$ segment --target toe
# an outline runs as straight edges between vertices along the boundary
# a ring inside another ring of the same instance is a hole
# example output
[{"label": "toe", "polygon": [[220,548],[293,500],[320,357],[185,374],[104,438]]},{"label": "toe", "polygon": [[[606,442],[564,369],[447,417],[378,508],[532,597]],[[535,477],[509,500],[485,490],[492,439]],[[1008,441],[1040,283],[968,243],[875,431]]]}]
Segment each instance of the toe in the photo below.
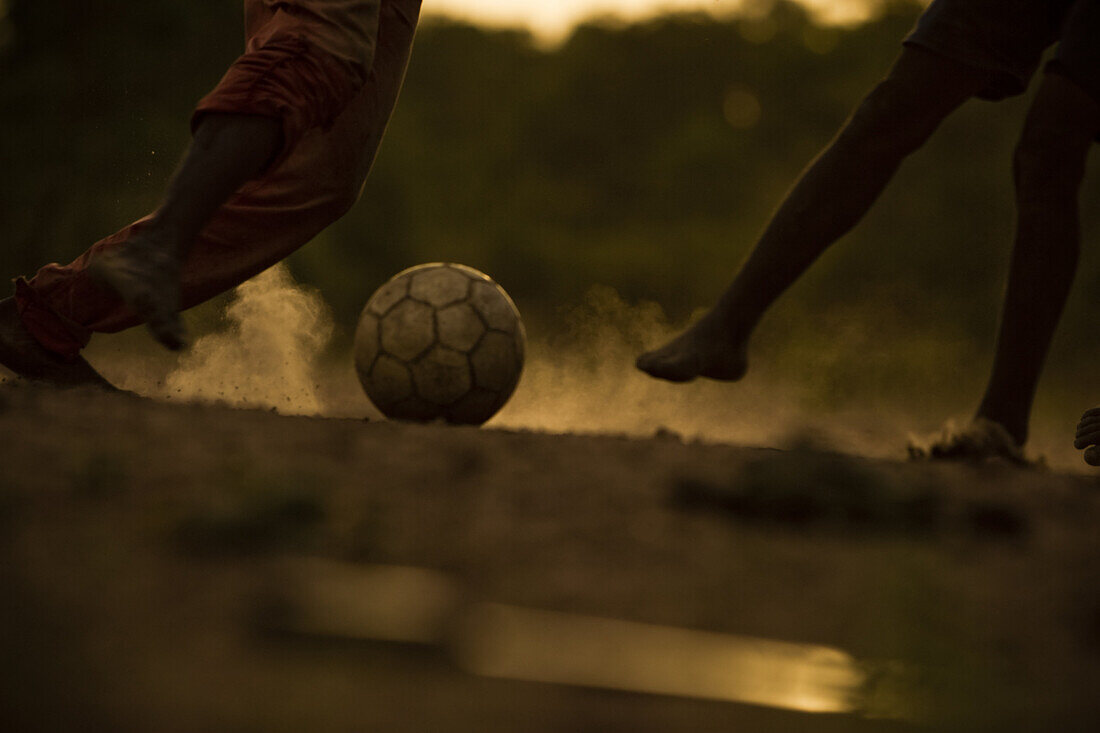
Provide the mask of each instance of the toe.
[{"label": "toe", "polygon": [[1079,422],[1076,429],[1077,434],[1079,435],[1087,431],[1100,429],[1100,419],[1094,418],[1087,418]]},{"label": "toe", "polygon": [[664,359],[661,350],[657,350],[644,353],[638,356],[635,362],[636,368],[651,375],[655,375],[662,370],[662,366]]},{"label": "toe", "polygon": [[1100,426],[1088,426],[1090,427],[1079,428],[1075,437],[1074,446],[1079,449],[1095,444],[1100,444]]},{"label": "toe", "polygon": [[695,378],[696,374],[684,360],[666,355],[659,351],[642,354],[636,361],[636,367],[650,376],[672,382],[680,383],[690,381]]}]

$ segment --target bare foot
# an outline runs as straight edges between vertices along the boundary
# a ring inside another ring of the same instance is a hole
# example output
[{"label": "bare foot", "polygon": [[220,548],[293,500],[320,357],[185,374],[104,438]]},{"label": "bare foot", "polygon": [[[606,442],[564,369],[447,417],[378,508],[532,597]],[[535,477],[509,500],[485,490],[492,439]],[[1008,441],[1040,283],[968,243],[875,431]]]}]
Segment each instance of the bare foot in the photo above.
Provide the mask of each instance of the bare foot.
[{"label": "bare foot", "polygon": [[186,343],[185,330],[179,313],[180,295],[178,259],[171,246],[150,235],[131,241],[94,259],[89,266],[88,273],[100,284],[116,293],[137,316],[143,320],[156,340],[170,350],[180,350]]},{"label": "bare foot", "polygon": [[1074,447],[1078,449],[1084,449],[1084,461],[1090,465],[1100,466],[1100,406],[1086,410],[1077,426],[1074,443]]},{"label": "bare foot", "polygon": [[1043,466],[1043,459],[1029,460],[1025,455],[1023,448],[1001,424],[981,417],[977,417],[960,430],[952,421],[948,421],[938,434],[924,441],[911,437],[908,450],[911,459],[958,460],[981,462],[998,459],[1023,466]]},{"label": "bare foot", "polygon": [[86,360],[79,356],[70,361],[44,348],[28,331],[20,318],[14,298],[0,299],[0,363],[19,376],[30,381],[40,382],[62,387],[95,386],[116,392],[115,387],[100,375]]},{"label": "bare foot", "polygon": [[711,312],[683,333],[661,348],[640,355],[636,362],[637,368],[654,377],[674,382],[685,382],[701,377],[724,381],[736,381],[742,378],[747,370],[747,339],[730,336],[734,331],[725,327],[715,315]]}]

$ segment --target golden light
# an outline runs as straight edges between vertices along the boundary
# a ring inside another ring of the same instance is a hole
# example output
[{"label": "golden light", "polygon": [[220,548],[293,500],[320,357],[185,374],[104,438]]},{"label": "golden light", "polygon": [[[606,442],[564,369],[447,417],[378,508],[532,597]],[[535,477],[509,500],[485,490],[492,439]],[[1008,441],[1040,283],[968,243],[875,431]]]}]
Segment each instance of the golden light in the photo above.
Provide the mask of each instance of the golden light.
[{"label": "golden light", "polygon": [[274,607],[284,609],[265,624],[269,630],[357,642],[371,640],[444,647],[458,669],[474,675],[512,680],[741,703],[812,713],[861,713],[868,678],[861,664],[849,654],[837,648],[485,602],[473,601],[452,577],[431,569],[400,566],[344,564],[320,559],[288,559],[272,588]]},{"label": "golden light", "polygon": [[490,677],[744,703],[815,713],[848,713],[856,711],[865,676],[854,659],[841,650],[823,646],[801,644],[487,603],[474,606],[467,616],[458,645],[458,663],[472,673]]}]

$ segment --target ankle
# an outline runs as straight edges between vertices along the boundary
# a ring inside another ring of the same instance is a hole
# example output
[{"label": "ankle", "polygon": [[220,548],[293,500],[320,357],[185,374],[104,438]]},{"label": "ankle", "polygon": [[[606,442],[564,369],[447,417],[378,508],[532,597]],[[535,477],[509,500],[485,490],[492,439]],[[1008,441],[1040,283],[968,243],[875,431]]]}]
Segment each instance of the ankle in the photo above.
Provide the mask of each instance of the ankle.
[{"label": "ankle", "polygon": [[747,336],[752,332],[763,314],[757,309],[746,305],[744,299],[727,291],[717,302],[708,315],[713,318],[715,322],[731,333]]},{"label": "ankle", "polygon": [[1003,428],[1016,443],[1020,446],[1025,445],[1029,436],[1028,433],[1028,419],[1010,418],[998,413],[997,411],[983,407],[979,409],[975,416],[975,420],[985,420],[996,424]]},{"label": "ankle", "polygon": [[701,322],[707,334],[711,337],[730,344],[743,344],[747,342],[752,330],[736,312],[722,306],[718,305],[704,316]]}]

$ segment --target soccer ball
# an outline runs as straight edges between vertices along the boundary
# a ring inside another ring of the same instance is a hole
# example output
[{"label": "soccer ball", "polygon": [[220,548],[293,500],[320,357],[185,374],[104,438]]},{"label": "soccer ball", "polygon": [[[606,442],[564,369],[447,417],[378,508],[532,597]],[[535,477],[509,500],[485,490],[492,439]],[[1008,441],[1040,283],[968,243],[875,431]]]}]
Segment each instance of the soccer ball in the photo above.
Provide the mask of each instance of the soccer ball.
[{"label": "soccer ball", "polygon": [[360,316],[354,343],[356,372],[368,397],[383,414],[394,419],[429,421],[441,418],[453,424],[482,424],[495,414],[512,395],[522,371],[526,344],[525,328],[513,301],[499,285],[478,270],[454,263],[430,263],[400,271],[372,295]]}]

